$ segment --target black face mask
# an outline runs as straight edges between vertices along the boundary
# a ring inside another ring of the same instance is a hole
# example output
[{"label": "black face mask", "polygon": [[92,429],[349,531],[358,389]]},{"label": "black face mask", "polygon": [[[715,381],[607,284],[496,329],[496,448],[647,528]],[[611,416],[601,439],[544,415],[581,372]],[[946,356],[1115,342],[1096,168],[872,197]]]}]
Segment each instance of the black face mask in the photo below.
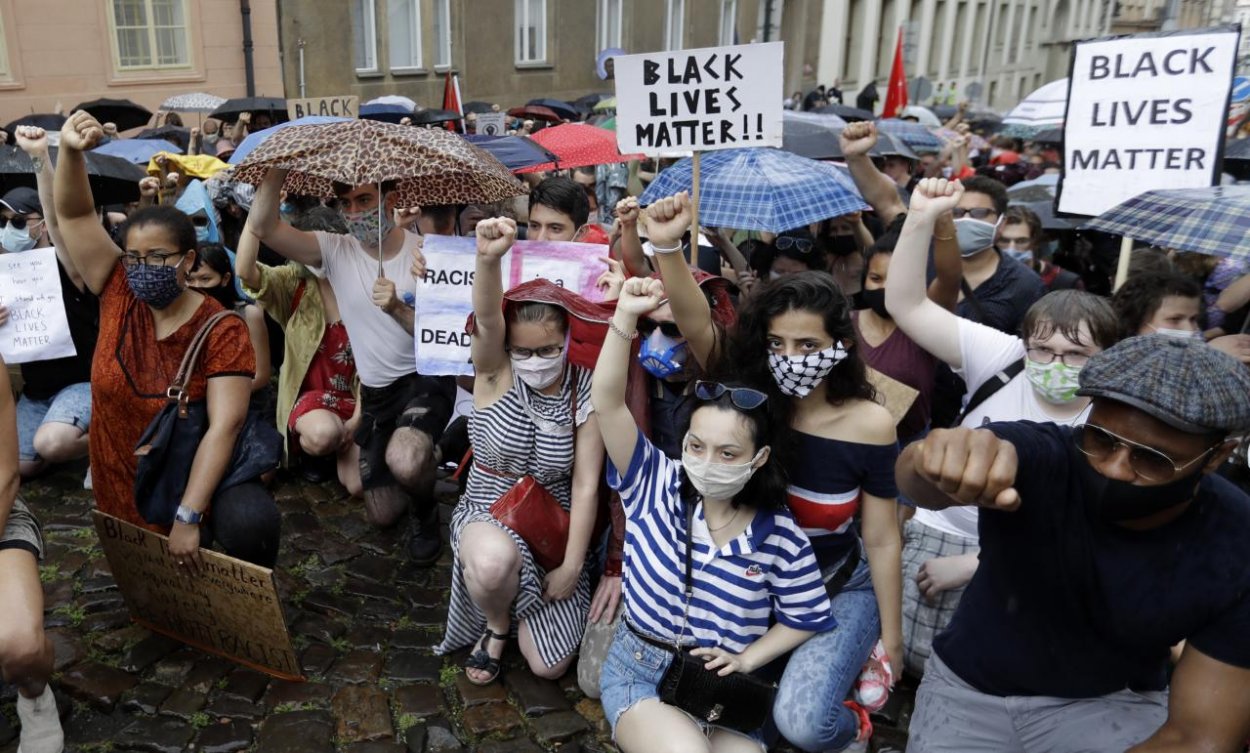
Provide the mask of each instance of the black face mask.
[{"label": "black face mask", "polygon": [[845,256],[858,251],[858,245],[853,235],[833,235],[828,237],[828,249],[829,253],[836,257]]},{"label": "black face mask", "polygon": [[858,295],[859,301],[862,305],[858,308],[868,308],[881,317],[887,320],[891,318],[886,308],[885,301],[885,288],[871,289],[863,288]]},{"label": "black face mask", "polygon": [[199,292],[211,297],[218,301],[222,306],[228,310],[232,310],[238,299],[232,283],[225,285],[209,288],[198,288]]},{"label": "black face mask", "polygon": [[1105,477],[1096,470],[1086,459],[1081,465],[1080,470],[1087,499],[1099,519],[1106,523],[1114,523],[1141,519],[1187,502],[1193,498],[1202,473],[1202,465],[1196,471],[1161,485],[1141,486]]}]

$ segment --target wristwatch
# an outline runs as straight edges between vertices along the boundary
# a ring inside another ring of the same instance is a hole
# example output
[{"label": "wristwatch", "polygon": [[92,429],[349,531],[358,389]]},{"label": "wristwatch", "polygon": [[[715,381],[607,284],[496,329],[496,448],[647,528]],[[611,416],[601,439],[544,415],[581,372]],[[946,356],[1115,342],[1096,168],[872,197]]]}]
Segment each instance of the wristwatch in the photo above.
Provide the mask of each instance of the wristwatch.
[{"label": "wristwatch", "polygon": [[188,507],[180,505],[177,509],[175,516],[176,522],[191,525],[195,525],[199,524],[203,516],[202,512],[195,511]]}]

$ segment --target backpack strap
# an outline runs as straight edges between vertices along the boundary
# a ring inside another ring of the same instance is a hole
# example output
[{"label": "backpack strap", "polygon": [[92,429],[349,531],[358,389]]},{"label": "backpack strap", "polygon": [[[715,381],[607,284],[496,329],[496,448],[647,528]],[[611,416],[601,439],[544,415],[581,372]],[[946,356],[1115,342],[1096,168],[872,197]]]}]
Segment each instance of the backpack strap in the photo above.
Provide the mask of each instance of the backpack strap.
[{"label": "backpack strap", "polygon": [[971,397],[966,407],[960,414],[955,425],[961,425],[964,419],[993,395],[1023,371],[1024,363],[1023,359],[1009,365],[981,385]]}]

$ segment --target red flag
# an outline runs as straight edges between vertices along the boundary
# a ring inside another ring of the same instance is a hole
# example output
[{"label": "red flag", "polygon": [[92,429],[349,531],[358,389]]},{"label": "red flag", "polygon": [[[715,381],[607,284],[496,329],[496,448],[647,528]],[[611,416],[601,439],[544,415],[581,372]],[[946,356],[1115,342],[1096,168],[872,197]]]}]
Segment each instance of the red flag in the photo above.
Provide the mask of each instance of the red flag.
[{"label": "red flag", "polygon": [[898,34],[894,58],[882,115],[883,118],[900,117],[908,104],[907,82],[904,70],[903,49],[903,30],[900,26]]},{"label": "red flag", "polygon": [[[443,97],[442,109],[456,113],[463,117],[458,79],[449,69],[446,75]],[[447,129],[453,131],[461,131],[461,121],[448,121],[446,125]]]}]

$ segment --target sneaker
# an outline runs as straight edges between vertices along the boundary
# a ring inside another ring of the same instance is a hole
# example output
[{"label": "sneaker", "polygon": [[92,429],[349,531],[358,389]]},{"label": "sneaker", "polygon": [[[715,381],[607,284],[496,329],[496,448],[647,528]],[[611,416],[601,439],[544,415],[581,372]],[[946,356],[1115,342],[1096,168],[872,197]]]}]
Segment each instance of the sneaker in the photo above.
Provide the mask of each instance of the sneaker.
[{"label": "sneaker", "polygon": [[886,705],[894,680],[891,664],[885,651],[883,643],[879,640],[874,647],[857,680],[853,693],[854,700],[869,712],[877,712]]},{"label": "sneaker", "polygon": [[868,711],[858,703],[847,700],[843,704],[856,715],[858,722],[858,730],[854,741],[843,751],[866,751],[873,732],[873,728]]},{"label": "sneaker", "polygon": [[432,512],[425,520],[420,520],[414,511],[411,518],[408,548],[410,558],[414,564],[421,566],[429,566],[434,564],[441,554],[443,546],[437,507]]},{"label": "sneaker", "polygon": [[29,699],[19,693],[16,707],[21,726],[19,743],[17,753],[61,753],[64,749],[64,738],[55,698],[50,686],[46,686],[39,698]]}]

